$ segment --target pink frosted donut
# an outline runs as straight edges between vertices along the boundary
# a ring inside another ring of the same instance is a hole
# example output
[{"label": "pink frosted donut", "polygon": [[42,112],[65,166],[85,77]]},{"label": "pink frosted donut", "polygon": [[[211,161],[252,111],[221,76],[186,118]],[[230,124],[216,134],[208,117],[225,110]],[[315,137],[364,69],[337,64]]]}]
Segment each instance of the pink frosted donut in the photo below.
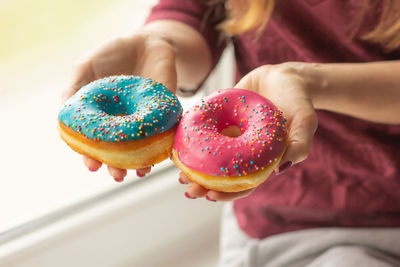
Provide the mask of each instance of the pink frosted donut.
[{"label": "pink frosted donut", "polygon": [[268,100],[262,96],[252,91],[240,89],[225,89],[217,92],[204,99],[185,113],[177,129],[173,150],[172,160],[190,179],[206,188],[226,192],[234,192],[241,191],[255,187],[264,181],[277,166],[284,152],[286,145],[286,137],[285,120],[280,111]]}]

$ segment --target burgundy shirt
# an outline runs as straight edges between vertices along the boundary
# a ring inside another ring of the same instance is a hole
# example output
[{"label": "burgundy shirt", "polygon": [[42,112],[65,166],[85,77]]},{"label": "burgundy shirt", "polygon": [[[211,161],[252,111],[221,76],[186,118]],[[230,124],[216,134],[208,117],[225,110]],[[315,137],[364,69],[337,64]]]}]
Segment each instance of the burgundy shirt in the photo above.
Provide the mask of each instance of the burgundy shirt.
[{"label": "burgundy shirt", "polygon": [[[319,125],[313,141],[310,155],[305,161],[292,167],[285,173],[279,176],[272,176],[255,190],[251,196],[234,201],[234,209],[240,226],[250,237],[263,238],[274,234],[308,228],[333,226],[340,227],[381,227],[400,226],[400,126],[396,125],[379,124],[326,111],[317,111]],[[252,31],[232,38],[235,49],[238,79],[258,66],[266,64],[276,64],[288,61],[323,62],[363,62],[400,59],[400,49],[390,53],[384,53],[381,47],[348,37],[354,27],[355,19],[361,10],[358,5],[361,1],[335,0],[278,0],[273,15],[259,39],[255,39]],[[204,1],[194,1],[162,0],[152,11],[147,22],[162,19],[173,19],[187,24],[202,33],[211,48],[215,65],[225,45],[214,26],[223,18],[215,12],[220,8],[207,6]],[[368,29],[376,22],[377,14],[371,14],[363,23],[361,29]]]}]

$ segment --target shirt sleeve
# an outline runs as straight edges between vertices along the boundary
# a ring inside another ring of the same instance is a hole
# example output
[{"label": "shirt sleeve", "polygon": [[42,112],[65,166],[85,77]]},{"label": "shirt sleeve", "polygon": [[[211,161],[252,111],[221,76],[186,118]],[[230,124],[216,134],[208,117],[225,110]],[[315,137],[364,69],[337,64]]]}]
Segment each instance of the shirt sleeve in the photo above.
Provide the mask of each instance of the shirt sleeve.
[{"label": "shirt sleeve", "polygon": [[146,20],[145,24],[158,20],[175,20],[184,23],[198,31],[204,38],[208,44],[212,57],[212,70],[216,65],[226,45],[226,41],[221,36],[221,32],[216,29],[216,27],[224,18],[224,13],[220,5],[209,5],[207,0],[160,0],[158,4],[152,8],[151,12]]}]

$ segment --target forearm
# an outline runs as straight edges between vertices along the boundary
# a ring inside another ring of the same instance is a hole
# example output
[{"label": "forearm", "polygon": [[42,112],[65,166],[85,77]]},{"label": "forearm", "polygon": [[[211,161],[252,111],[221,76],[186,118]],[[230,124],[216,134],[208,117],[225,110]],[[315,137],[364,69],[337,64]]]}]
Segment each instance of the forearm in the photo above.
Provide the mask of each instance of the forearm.
[{"label": "forearm", "polygon": [[300,68],[306,78],[307,85],[309,86],[314,107],[318,109],[326,110],[349,115],[355,117],[371,121],[383,123],[400,124],[400,61],[387,61],[385,62],[356,63],[318,64],[306,64]]},{"label": "forearm", "polygon": [[183,23],[170,20],[161,20],[152,22],[144,26],[143,30],[160,36],[166,39],[174,46],[176,53],[176,64],[178,80],[178,86],[186,89],[190,89],[194,88],[207,76],[211,69],[211,53],[207,43],[201,34],[191,27]]}]

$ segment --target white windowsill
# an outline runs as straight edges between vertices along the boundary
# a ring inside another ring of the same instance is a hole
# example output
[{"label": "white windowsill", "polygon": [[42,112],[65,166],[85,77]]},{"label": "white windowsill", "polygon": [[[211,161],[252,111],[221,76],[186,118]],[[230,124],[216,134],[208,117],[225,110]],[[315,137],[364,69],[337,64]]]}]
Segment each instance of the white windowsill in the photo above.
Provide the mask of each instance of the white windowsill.
[{"label": "white windowsill", "polygon": [[[0,266],[148,266],[174,266],[180,266],[186,262],[190,262],[192,266],[207,266],[204,262],[214,265],[218,254],[218,233],[221,204],[209,202],[203,199],[189,200],[183,198],[184,189],[176,180],[178,170],[172,167],[132,186],[127,185],[124,189],[115,189],[97,202],[91,202],[85,208],[70,212],[47,225],[38,228],[17,238],[5,243],[0,246]],[[169,262],[175,265],[164,265],[168,262]],[[196,255],[194,251],[201,252]],[[186,251],[189,255],[182,254]]]},{"label": "white windowsill", "polygon": [[[58,266],[167,266],[179,267],[184,266],[214,266],[218,252],[218,242],[220,203],[211,203],[203,199],[189,200],[184,197],[184,187],[177,182],[177,171],[168,160],[157,166],[149,177],[140,180],[131,172],[123,184],[114,183],[104,167],[97,173],[89,173],[81,162],[81,158],[61,141],[56,130],[56,119],[61,91],[68,82],[71,67],[77,58],[105,40],[131,31],[140,26],[148,11],[148,6],[156,1],[120,0],[114,3],[114,7],[101,13],[89,23],[82,26],[78,33],[67,40],[55,40],[39,48],[17,56],[9,62],[0,62],[0,78],[3,86],[0,90],[0,115],[2,122],[8,128],[0,133],[0,143],[3,152],[0,156],[0,168],[2,172],[0,183],[0,266]],[[232,86],[233,59],[228,56],[220,64],[220,71],[211,75],[211,79],[207,82],[205,91],[209,92]],[[187,101],[186,106],[190,106],[198,96]]]}]

